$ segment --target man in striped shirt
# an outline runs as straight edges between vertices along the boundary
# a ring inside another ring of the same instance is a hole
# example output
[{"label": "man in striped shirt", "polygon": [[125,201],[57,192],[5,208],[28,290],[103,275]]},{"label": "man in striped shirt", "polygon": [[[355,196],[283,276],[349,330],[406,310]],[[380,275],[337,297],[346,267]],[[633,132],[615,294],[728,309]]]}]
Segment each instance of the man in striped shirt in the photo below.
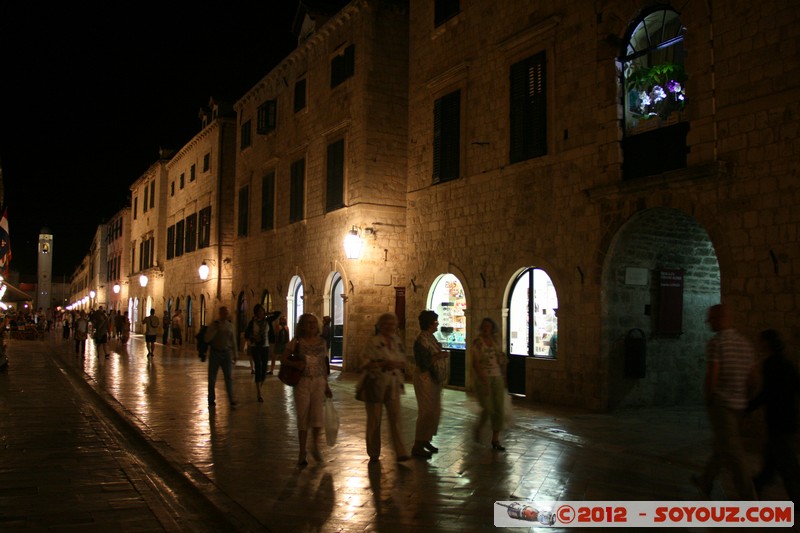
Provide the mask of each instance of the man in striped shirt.
[{"label": "man in striped shirt", "polygon": [[710,423],[713,433],[713,451],[701,476],[693,476],[692,481],[704,495],[709,496],[714,480],[723,467],[729,468],[733,474],[739,500],[756,500],[755,494],[740,433],[740,420],[748,404],[748,388],[751,383],[754,364],[754,349],[749,341],[731,327],[729,311],[723,304],[711,306],[708,312],[708,324],[716,334],[706,345],[707,369],[705,379],[705,394]]}]

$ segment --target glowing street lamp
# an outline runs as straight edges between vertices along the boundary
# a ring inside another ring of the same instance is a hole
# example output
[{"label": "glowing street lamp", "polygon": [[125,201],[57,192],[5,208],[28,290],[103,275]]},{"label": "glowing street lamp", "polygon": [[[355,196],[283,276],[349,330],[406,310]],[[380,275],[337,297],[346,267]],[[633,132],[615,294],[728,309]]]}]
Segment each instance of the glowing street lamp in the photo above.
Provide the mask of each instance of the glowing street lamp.
[{"label": "glowing street lamp", "polygon": [[200,279],[204,281],[208,279],[210,271],[210,269],[206,262],[204,260],[198,270],[198,272]]},{"label": "glowing street lamp", "polygon": [[140,286],[143,288],[144,288],[147,286],[148,282],[148,277],[144,274],[142,274],[139,279]]},{"label": "glowing street lamp", "polygon": [[344,246],[347,259],[359,259],[363,248],[364,242],[359,235],[358,228],[354,225],[350,231],[344,238]]}]

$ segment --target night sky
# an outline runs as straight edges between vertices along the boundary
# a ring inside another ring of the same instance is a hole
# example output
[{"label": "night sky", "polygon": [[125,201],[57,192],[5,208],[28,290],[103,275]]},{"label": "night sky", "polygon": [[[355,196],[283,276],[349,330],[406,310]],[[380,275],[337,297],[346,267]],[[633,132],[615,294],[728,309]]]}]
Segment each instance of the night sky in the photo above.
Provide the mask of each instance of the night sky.
[{"label": "night sky", "polygon": [[54,279],[71,275],[86,253],[98,225],[129,204],[129,187],[157,159],[159,147],[179,149],[201,130],[198,112],[212,97],[234,103],[295,48],[297,41],[291,30],[298,4],[297,0],[273,2],[225,2],[216,7],[198,3],[167,2],[149,7],[146,3],[112,4],[94,8],[76,3],[55,4],[4,2],[0,7],[0,153],[13,256],[10,268],[24,275],[35,275],[37,237],[42,227],[48,227],[54,235]]}]

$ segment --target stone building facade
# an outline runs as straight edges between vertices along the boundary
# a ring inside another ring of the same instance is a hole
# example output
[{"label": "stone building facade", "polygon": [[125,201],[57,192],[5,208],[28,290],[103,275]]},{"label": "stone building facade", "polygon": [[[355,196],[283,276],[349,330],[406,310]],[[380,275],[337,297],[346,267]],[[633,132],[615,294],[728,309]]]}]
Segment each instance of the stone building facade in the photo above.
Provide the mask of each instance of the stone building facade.
[{"label": "stone building facade", "polygon": [[[721,300],[732,307],[736,326],[753,338],[761,328],[777,328],[798,341],[798,225],[797,132],[800,79],[796,6],[787,1],[683,3],[680,7],[641,1],[569,2],[448,2],[411,1],[409,71],[408,275],[421,290],[409,291],[408,310],[430,307],[430,289],[440,275],[450,272],[460,283],[466,298],[466,330],[473,335],[484,315],[496,319],[511,357],[510,385],[532,400],[597,409],[700,401],[705,361],[703,347],[710,334],[704,323],[706,307]],[[526,333],[538,341],[557,331],[557,353],[532,353],[515,344]],[[668,66],[664,81],[642,81],[659,73],[653,66]],[[528,275],[547,280],[528,291]],[[659,99],[657,84],[668,99]]]},{"label": "stone building facade", "polygon": [[167,188],[168,178],[167,167],[171,154],[162,150],[160,158],[149,167],[130,187],[132,200],[130,230],[130,265],[128,283],[128,305],[129,319],[135,332],[143,332],[142,321],[153,308],[160,317],[164,304],[164,269],[166,253],[166,236]]},{"label": "stone building facade", "polygon": [[[180,309],[184,317],[184,330],[188,339],[202,325],[212,320],[217,307],[232,303],[231,282],[233,274],[232,248],[236,127],[235,116],[230,105],[211,99],[208,107],[200,112],[202,129],[166,163],[166,215],[163,224],[166,228],[164,275],[164,306],[170,316]],[[198,270],[204,263],[208,268],[208,277],[202,280]],[[163,317],[163,310],[159,310],[159,317]]]},{"label": "stone building facade", "polygon": [[[239,126],[236,165],[236,237],[234,241],[234,289],[239,330],[243,330],[257,302],[286,313],[291,331],[297,319],[303,312],[333,317],[332,360],[346,369],[356,369],[358,351],[373,330],[377,315],[401,307],[406,283],[405,199],[407,122],[407,11],[395,2],[354,1],[321,26],[235,104]],[[345,258],[344,237],[354,230],[365,244],[359,260]]]},{"label": "stone building facade", "polygon": [[[355,0],[334,14],[303,23],[299,47],[235,103],[236,120],[214,119],[174,157],[166,155],[132,185],[129,309],[193,307],[190,315],[198,324],[205,321],[200,301],[230,306],[241,331],[257,303],[285,312],[291,325],[303,311],[334,318],[333,361],[351,371],[380,313],[397,311],[407,347],[414,342],[419,311],[432,308],[440,314],[441,340],[451,349],[449,387],[471,388],[471,343],[484,316],[494,319],[509,359],[509,389],[531,400],[600,410],[701,402],[707,307],[720,301],[730,304],[737,328],[752,338],[764,327],[782,331],[796,355],[800,334],[800,269],[797,158],[800,109],[799,8],[787,0],[685,2],[677,5],[636,0],[509,2],[433,0]],[[187,219],[211,206],[210,246],[186,252]],[[359,259],[347,259],[342,242],[351,233],[364,245]],[[176,254],[178,223],[183,222],[182,254]],[[206,261],[210,277],[201,283],[196,271]],[[142,265],[143,243],[152,241],[152,252]],[[141,289],[139,275],[146,274],[151,284]]]},{"label": "stone building facade", "polygon": [[108,288],[108,309],[122,313],[128,311],[129,275],[131,264],[131,253],[132,249],[130,245],[131,237],[131,209],[126,207],[119,211],[107,222],[106,243],[107,252],[106,265],[106,276],[103,284]]}]

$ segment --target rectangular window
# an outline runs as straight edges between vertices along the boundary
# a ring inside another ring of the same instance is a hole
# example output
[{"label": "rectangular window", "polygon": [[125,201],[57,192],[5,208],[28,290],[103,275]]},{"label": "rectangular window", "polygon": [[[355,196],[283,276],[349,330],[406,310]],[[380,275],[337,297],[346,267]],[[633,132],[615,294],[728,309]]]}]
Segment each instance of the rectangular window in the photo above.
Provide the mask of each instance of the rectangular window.
[{"label": "rectangular window", "polygon": [[145,256],[145,240],[142,240],[139,247],[139,271],[142,271],[146,266],[144,262]]},{"label": "rectangular window", "polygon": [[181,173],[179,179],[179,187],[181,190],[184,189],[185,183],[185,173]]},{"label": "rectangular window", "polygon": [[249,206],[249,186],[244,186],[239,190],[238,201],[238,214],[237,235],[240,237],[247,236],[248,232]]},{"label": "rectangular window", "polygon": [[344,207],[344,140],[342,139],[328,145],[327,150],[327,176],[326,199],[326,213]]},{"label": "rectangular window", "polygon": [[460,168],[460,89],[435,101],[434,112],[433,166],[433,182],[437,183],[459,178]]},{"label": "rectangular window", "polygon": [[137,271],[136,266],[136,242],[135,240],[131,242],[131,253],[130,255],[131,259],[130,270],[131,272],[135,272]]},{"label": "rectangular window", "polygon": [[435,0],[434,13],[434,26],[437,27],[452,18],[460,12],[460,4],[459,0]]},{"label": "rectangular window", "polygon": [[545,155],[547,151],[546,68],[546,57],[544,51],[511,66],[510,75],[510,162],[513,163]]},{"label": "rectangular window", "polygon": [[138,204],[138,196],[136,197],[134,197],[133,212],[133,220],[136,220],[137,218]]},{"label": "rectangular window", "polygon": [[175,191],[175,183],[173,180],[170,185],[170,195],[174,197]]},{"label": "rectangular window", "polygon": [[196,213],[186,217],[185,238],[185,252],[187,253],[195,251],[197,247],[197,215]]},{"label": "rectangular window", "polygon": [[257,134],[265,134],[275,129],[276,125],[276,119],[277,101],[273,99],[265,102],[257,108]]},{"label": "rectangular window", "polygon": [[303,158],[292,163],[291,167],[290,200],[290,223],[301,221],[304,217],[304,194],[305,162]]},{"label": "rectangular window", "polygon": [[175,236],[175,257],[183,256],[184,250],[185,220],[181,220],[176,223]]},{"label": "rectangular window", "polygon": [[294,112],[296,113],[305,108],[306,106],[306,78],[295,81],[294,94]]},{"label": "rectangular window", "polygon": [[150,208],[154,208],[155,202],[155,198],[156,194],[155,193],[156,182],[154,179],[150,184]]},{"label": "rectangular window", "polygon": [[207,172],[210,171],[210,153],[206,153],[204,156],[203,161],[203,172]]},{"label": "rectangular window", "polygon": [[145,184],[143,195],[143,213],[146,213],[148,209],[149,187],[149,184]]},{"label": "rectangular window", "polygon": [[166,259],[169,260],[174,257],[175,233],[175,225],[172,225],[167,228]]},{"label": "rectangular window", "polygon": [[331,61],[331,88],[335,88],[354,74],[354,43],[345,48],[343,52],[336,56]]},{"label": "rectangular window", "polygon": [[240,149],[243,150],[251,146],[251,121],[249,120],[241,125],[240,140]]},{"label": "rectangular window", "polygon": [[194,164],[192,164],[190,168],[190,177],[189,181],[192,182],[194,182],[196,177],[196,165]]},{"label": "rectangular window", "polygon": [[198,248],[204,248],[210,246],[211,220],[211,206],[201,209],[198,215]]},{"label": "rectangular window", "polygon": [[270,230],[274,229],[275,203],[275,172],[270,172],[262,178],[261,222],[261,230]]},{"label": "rectangular window", "polygon": [[150,268],[154,266],[155,262],[154,245],[155,241],[154,237],[150,237],[148,241],[149,249],[148,251],[149,255],[148,264],[148,268]]}]

